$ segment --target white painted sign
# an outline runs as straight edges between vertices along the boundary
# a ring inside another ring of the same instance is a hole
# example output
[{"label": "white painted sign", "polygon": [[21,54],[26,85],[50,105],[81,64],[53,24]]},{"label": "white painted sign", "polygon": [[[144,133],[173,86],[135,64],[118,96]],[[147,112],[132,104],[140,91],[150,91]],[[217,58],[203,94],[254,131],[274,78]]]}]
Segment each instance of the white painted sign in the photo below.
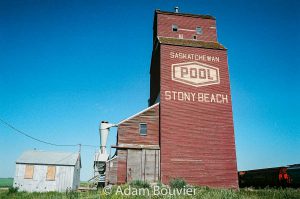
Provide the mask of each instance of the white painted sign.
[{"label": "white painted sign", "polygon": [[220,83],[219,70],[218,68],[205,64],[198,62],[184,62],[186,63],[173,64],[172,67],[172,80],[175,81],[185,84],[197,87],[211,85]]},{"label": "white painted sign", "polygon": [[188,92],[180,91],[168,90],[164,92],[164,96],[165,100],[170,101],[180,101],[191,102],[195,102],[212,103],[225,104],[229,103],[229,98],[227,94],[221,93],[200,93]]},{"label": "white painted sign", "polygon": [[181,59],[197,61],[214,62],[220,62],[220,57],[216,56],[214,56],[203,54],[184,53],[182,52],[170,52],[170,58],[173,59]]}]

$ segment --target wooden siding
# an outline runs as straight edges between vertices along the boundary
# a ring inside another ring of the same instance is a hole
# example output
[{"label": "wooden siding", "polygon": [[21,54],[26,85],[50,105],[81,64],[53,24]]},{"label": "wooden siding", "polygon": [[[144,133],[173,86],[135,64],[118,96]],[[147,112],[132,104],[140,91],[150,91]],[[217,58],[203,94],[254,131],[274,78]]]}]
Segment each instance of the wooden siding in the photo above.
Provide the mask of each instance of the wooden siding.
[{"label": "wooden siding", "polygon": [[55,166],[49,166],[48,165],[47,170],[46,180],[55,180],[56,168]]},{"label": "wooden siding", "polygon": [[118,156],[117,156],[112,159],[108,161],[107,160],[106,169],[106,180],[105,184],[107,185],[110,184],[114,185],[117,184],[117,177],[118,161]]},{"label": "wooden siding", "polygon": [[[213,19],[206,18],[191,17],[176,15],[171,15],[162,13],[158,13],[157,16],[157,35],[154,35],[154,37],[158,36],[167,37],[179,38],[179,34],[182,34],[184,39],[188,39],[190,40],[194,39],[195,34],[197,36],[197,40],[206,41],[211,41],[216,42],[217,40],[216,27],[216,21]],[[196,27],[201,27],[202,29],[202,34],[196,34]],[[178,31],[174,32],[173,30],[172,32],[172,26],[173,24],[178,26]]]},{"label": "wooden siding", "polygon": [[160,177],[160,150],[148,149],[118,149],[118,157],[113,160],[112,159],[113,165],[111,165],[111,162],[108,162],[109,167],[107,171],[107,179],[109,184],[114,184],[115,178],[115,173],[117,174],[116,178],[117,184],[121,184],[135,180],[141,180],[151,182],[155,182],[159,181]]},{"label": "wooden siding", "polygon": [[[161,94],[160,113],[161,169],[161,179],[163,183],[168,183],[170,179],[178,177],[183,178],[189,183],[205,186],[236,188],[238,187],[235,145],[231,100],[229,78],[227,60],[227,52],[224,50],[219,50],[165,45],[161,45]],[[174,64],[192,61],[188,59],[170,59],[170,52],[191,53],[219,57],[219,62],[203,62],[219,69],[220,75],[220,84],[198,87],[192,86],[178,82],[173,81],[171,77],[171,66]],[[166,97],[165,91],[174,91],[198,93],[221,93],[228,96],[228,103],[215,103],[187,100],[171,100]]]},{"label": "wooden siding", "polygon": [[[118,136],[117,143],[118,145],[127,144],[151,145],[159,145],[159,105],[157,105],[152,108],[122,123],[118,126]],[[139,134],[139,124],[142,123],[146,123],[147,125],[147,135],[145,136]]]},{"label": "wooden siding", "polygon": [[118,149],[117,151],[118,161],[117,166],[118,164],[117,173],[117,184],[122,184],[126,183],[127,175],[126,177],[127,173],[127,168],[126,170],[127,164],[127,150],[125,149]]},{"label": "wooden siding", "polygon": [[25,166],[25,170],[24,179],[32,179],[33,178],[34,170],[34,165],[30,165],[28,164],[26,165]]},{"label": "wooden siding", "polygon": [[[142,179],[144,167],[142,167],[142,161],[135,168],[134,163],[135,159],[136,160],[135,156],[140,158],[142,158],[142,152],[140,152],[141,154],[135,154],[136,151],[142,151],[143,148],[143,147],[154,148],[158,148],[159,144],[159,105],[157,104],[151,108],[139,114],[134,117],[124,121],[118,126],[117,149],[117,166],[118,164],[117,173],[117,183],[120,184],[126,183],[128,180],[135,179]],[[147,135],[145,136],[139,134],[139,123],[147,123]],[[129,169],[139,170],[139,176],[136,172],[131,176]],[[137,148],[134,150],[132,149]]]},{"label": "wooden siding", "polygon": [[135,180],[141,180],[142,178],[142,150],[138,150],[128,149],[127,164],[127,182],[129,182]]}]

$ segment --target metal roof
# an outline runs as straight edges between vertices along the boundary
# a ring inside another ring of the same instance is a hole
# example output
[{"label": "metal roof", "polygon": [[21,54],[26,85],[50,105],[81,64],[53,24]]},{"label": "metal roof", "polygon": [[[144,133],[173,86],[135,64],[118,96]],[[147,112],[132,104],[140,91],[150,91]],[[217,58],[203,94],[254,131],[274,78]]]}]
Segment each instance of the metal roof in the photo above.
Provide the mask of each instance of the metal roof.
[{"label": "metal roof", "polygon": [[74,153],[58,152],[50,152],[33,150],[31,151],[25,151],[16,161],[17,164],[20,163],[34,164],[51,165],[60,165],[71,166],[75,166],[77,161],[79,160],[80,162],[80,155],[78,152]]}]

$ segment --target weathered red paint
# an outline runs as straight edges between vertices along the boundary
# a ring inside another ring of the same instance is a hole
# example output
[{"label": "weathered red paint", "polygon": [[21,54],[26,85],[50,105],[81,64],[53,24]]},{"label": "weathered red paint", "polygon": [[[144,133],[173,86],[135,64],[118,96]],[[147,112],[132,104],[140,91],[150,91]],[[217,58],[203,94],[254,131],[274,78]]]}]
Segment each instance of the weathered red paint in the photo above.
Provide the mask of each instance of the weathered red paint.
[{"label": "weathered red paint", "polygon": [[[170,179],[178,177],[185,179],[188,183],[205,186],[218,187],[237,188],[238,184],[234,134],[230,88],[228,69],[227,50],[210,49],[185,46],[170,45],[155,43],[152,56],[151,77],[151,86],[150,103],[153,103],[160,92],[160,136],[161,158],[161,179],[163,183],[168,183]],[[219,57],[219,62],[200,61],[202,63],[211,65],[219,69],[220,77],[220,83],[201,87],[196,87],[179,82],[173,81],[171,77],[171,66],[174,64],[192,61],[188,59],[173,59],[169,57],[171,52],[202,54]],[[217,42],[216,29],[212,28],[215,24],[215,20],[191,17],[187,16],[165,14],[161,13],[156,13],[157,29],[157,35],[153,36],[175,37],[178,38],[178,33],[173,33],[171,27],[174,23],[186,29],[194,29],[198,26],[203,27],[203,35],[197,38],[204,41],[212,41]],[[174,90],[182,92],[205,93],[217,93],[226,95],[228,103],[215,103],[192,101],[183,101],[166,99],[165,92]],[[192,32],[183,31],[184,38],[191,38]],[[154,75],[159,75],[159,82],[155,76]]]},{"label": "weathered red paint", "polygon": [[[160,101],[160,105],[152,108],[134,117],[119,125],[117,145],[159,145],[161,150],[160,174],[162,183],[168,183],[173,178],[182,178],[191,184],[215,187],[237,188],[238,184],[233,124],[229,76],[228,72],[227,51],[223,48],[218,48],[219,45],[211,45],[212,42],[217,42],[216,23],[213,17],[209,17],[156,11],[154,22],[154,42],[150,73],[150,95],[149,104],[153,105],[156,101]],[[186,57],[176,58],[170,55],[175,52],[190,54],[205,55],[212,57],[216,57],[215,61],[205,60],[198,61],[204,66],[218,71],[218,76],[213,79],[209,70],[202,68],[183,68],[178,78],[200,78],[211,82],[201,85],[192,83],[188,81],[172,81],[172,65],[194,61]],[[127,149],[118,147],[117,152],[117,184],[126,183]],[[195,34],[198,40],[204,41],[200,47],[178,44],[160,42],[159,37],[177,38],[181,36],[185,39],[194,39]],[[198,100],[182,97],[175,100],[168,96],[174,91],[182,93],[193,93],[198,94]],[[139,136],[139,123],[148,123],[148,136]],[[203,34],[196,34],[196,27],[202,27]],[[172,32],[172,24],[178,25],[178,32]]]},{"label": "weathered red paint", "polygon": [[[122,123],[118,127],[118,133],[117,142],[118,146],[135,145],[159,145],[159,105],[155,106],[139,114],[134,117],[129,119]],[[118,163],[117,174],[117,184],[122,184],[127,182],[127,167],[126,169],[127,163],[127,149],[117,149],[117,159]],[[139,134],[139,123],[147,123],[147,136],[143,136]]]}]

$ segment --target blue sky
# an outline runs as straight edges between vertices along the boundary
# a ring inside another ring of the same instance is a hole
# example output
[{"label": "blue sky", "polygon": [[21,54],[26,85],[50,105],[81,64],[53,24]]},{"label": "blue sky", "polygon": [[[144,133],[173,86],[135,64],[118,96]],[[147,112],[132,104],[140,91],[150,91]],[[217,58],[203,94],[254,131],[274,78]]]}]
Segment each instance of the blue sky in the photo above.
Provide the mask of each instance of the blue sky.
[{"label": "blue sky", "polygon": [[[0,117],[26,133],[41,139],[60,144],[81,144],[99,145],[98,123],[102,120],[117,122],[147,107],[147,101],[149,97],[149,70],[152,48],[152,31],[154,10],[158,8],[162,10],[173,11],[174,6],[179,6],[181,12],[201,14],[211,14],[217,18],[218,41],[228,48],[228,55],[232,94],[238,166],[239,170],[269,167],[300,163],[300,130],[299,85],[300,69],[299,2],[288,0],[260,1],[256,0],[242,1],[219,1],[215,0],[197,1],[77,1],[13,1],[0,1]],[[78,147],[55,147],[36,142],[18,134],[0,123],[0,177],[10,177],[14,175],[15,159],[25,150],[32,149],[64,151],[77,151]],[[95,148],[82,147],[82,180],[88,180],[92,175],[92,162]],[[109,144],[115,144],[116,129],[109,135]]]}]

